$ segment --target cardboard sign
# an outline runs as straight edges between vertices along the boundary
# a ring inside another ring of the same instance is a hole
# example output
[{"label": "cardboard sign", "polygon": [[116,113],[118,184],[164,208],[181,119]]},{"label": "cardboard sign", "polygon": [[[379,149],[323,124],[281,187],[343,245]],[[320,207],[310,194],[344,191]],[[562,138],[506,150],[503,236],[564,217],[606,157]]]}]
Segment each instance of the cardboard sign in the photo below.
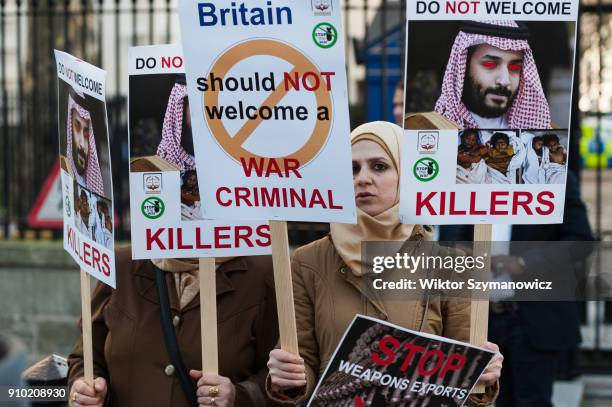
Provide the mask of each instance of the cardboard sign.
[{"label": "cardboard sign", "polygon": [[405,329],[399,326],[358,314],[345,333],[315,390],[307,406],[347,405],[381,407],[392,405],[408,405],[418,407],[464,406],[472,389],[494,356],[493,352],[446,338]]},{"label": "cardboard sign", "polygon": [[194,144],[201,192],[211,198],[202,209],[205,216],[217,219],[255,219],[354,223],[356,218],[352,181],[349,137],[350,133],[340,1],[336,0],[321,2],[304,2],[254,0],[246,4],[188,1],[179,2],[179,11],[186,65],[187,83],[193,122]]},{"label": "cardboard sign", "polygon": [[196,165],[182,55],[181,46],[171,45],[131,47],[128,52],[129,68],[130,193],[132,245],[133,259],[205,257],[270,254],[270,232],[268,224],[243,221],[205,221],[202,207],[211,200],[209,195],[201,194]]},{"label": "cardboard sign", "polygon": [[114,229],[114,210],[108,128],[105,98],[105,88],[106,72],[98,68],[61,51],[55,50],[58,76],[58,94],[60,158],[64,229],[64,247],[83,270],[97,279],[115,288]]},{"label": "cardboard sign", "polygon": [[[567,166],[575,37],[578,0],[544,0],[535,2],[509,1],[468,2],[427,0],[407,3],[408,26],[405,98],[405,136],[402,148],[401,218],[404,223],[431,224],[532,224],[561,223],[563,219]],[[428,47],[429,42],[436,43],[437,47]],[[419,88],[419,98],[413,96]]]}]

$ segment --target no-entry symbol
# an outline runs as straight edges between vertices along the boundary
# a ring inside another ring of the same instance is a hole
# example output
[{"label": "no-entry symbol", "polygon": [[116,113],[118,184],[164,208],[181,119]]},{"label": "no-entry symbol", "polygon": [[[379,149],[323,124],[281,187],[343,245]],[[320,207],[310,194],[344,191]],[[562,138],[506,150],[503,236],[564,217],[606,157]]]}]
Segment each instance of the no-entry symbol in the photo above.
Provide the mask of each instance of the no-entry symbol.
[{"label": "no-entry symbol", "polygon": [[[263,157],[250,151],[243,147],[244,143],[251,137],[263,121],[261,116],[251,120],[247,120],[241,128],[234,135],[230,134],[220,118],[207,118],[208,127],[216,141],[224,150],[228,154],[237,161],[262,158],[266,160],[273,159],[282,162],[287,158],[291,158],[299,162],[300,167],[311,161],[323,149],[329,136],[332,119],[332,101],[330,91],[324,86],[319,86],[311,92],[315,97],[317,108],[326,107],[329,113],[329,120],[317,120],[312,132],[305,143],[295,151],[283,157]],[[300,74],[313,73],[318,77],[322,77],[321,72],[311,60],[298,50],[280,41],[264,39],[257,39],[243,42],[234,46],[221,55],[210,70],[216,77],[224,79],[229,71],[238,63],[250,57],[257,56],[272,56],[286,61],[294,67],[288,76],[294,77],[295,72]],[[263,101],[262,106],[272,107],[277,105],[289,91],[281,82]],[[203,95],[204,106],[219,107],[220,88],[206,90]]]}]

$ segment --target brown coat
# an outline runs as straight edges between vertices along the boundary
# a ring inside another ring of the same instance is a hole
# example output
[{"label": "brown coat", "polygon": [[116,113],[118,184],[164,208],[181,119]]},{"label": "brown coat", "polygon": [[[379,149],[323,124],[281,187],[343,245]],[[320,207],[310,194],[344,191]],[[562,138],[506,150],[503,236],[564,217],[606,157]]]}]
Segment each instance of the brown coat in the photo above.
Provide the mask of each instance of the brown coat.
[{"label": "brown coat", "polygon": [[[117,278],[117,290],[100,283],[95,289],[92,301],[94,375],[104,377],[110,386],[106,406],[161,406],[176,407],[188,405],[176,374],[167,368],[171,363],[164,344],[154,268],[150,261],[132,261],[129,248],[117,250],[116,262]],[[232,380],[236,387],[236,406],[274,406],[273,402],[266,398],[264,387],[269,353],[278,340],[278,328],[271,256],[253,256],[236,258],[221,265],[216,272],[217,292],[219,355],[219,372]],[[201,369],[201,348],[199,295],[183,309],[179,310],[176,289],[171,273],[166,273],[171,311],[175,321],[177,340],[186,369]],[[80,338],[70,356],[69,386],[76,379],[83,376],[82,343]]]},{"label": "brown coat", "polygon": [[[424,305],[423,301],[393,300],[373,298],[362,287],[360,277],[356,277],[345,264],[333,245],[331,237],[327,236],[295,251],[292,261],[292,268],[295,308],[298,334],[299,354],[305,361],[307,377],[307,387],[299,395],[292,391],[284,395],[271,391],[269,379],[267,385],[269,395],[277,401],[298,402],[310,396],[333,354],[343,334],[356,314],[360,314],[386,320],[409,329],[419,330],[424,313]],[[470,333],[470,302],[465,300],[443,301],[432,297],[427,310],[427,319],[422,331],[462,341],[469,341]],[[425,233],[422,226],[416,226],[409,241],[422,241]],[[490,405],[497,394],[497,387],[487,389],[487,400],[483,405]]]}]

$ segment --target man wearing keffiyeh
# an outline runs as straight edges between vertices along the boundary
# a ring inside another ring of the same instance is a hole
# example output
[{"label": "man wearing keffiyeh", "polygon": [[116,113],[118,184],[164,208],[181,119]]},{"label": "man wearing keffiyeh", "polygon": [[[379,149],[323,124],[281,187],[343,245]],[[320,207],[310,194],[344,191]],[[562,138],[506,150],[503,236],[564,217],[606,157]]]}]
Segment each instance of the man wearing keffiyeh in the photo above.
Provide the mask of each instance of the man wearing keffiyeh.
[{"label": "man wearing keffiyeh", "polygon": [[67,149],[66,156],[67,166],[72,175],[80,185],[101,196],[108,198],[104,188],[96,147],[94,131],[92,123],[92,119],[88,107],[87,100],[83,94],[71,89],[68,96],[67,119]]},{"label": "man wearing keffiyeh", "polygon": [[182,171],[195,169],[195,163],[193,149],[193,143],[191,133],[191,123],[188,108],[187,89],[185,84],[178,82],[174,84],[171,91],[163,122],[162,134],[162,138],[157,150],[158,156],[175,165]]},{"label": "man wearing keffiyeh", "polygon": [[513,21],[488,21],[486,22],[466,22],[461,28],[454,42],[444,76],[441,95],[435,106],[435,111],[454,123],[460,128],[483,128],[542,129],[551,127],[549,106],[542,88],[536,64],[528,41],[529,31]]}]

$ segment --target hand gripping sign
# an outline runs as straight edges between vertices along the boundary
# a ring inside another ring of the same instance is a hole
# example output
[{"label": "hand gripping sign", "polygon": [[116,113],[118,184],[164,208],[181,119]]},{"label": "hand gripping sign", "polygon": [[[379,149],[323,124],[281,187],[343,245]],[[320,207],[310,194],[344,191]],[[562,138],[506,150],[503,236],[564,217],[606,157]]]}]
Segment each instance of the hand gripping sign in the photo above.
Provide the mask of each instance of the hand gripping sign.
[{"label": "hand gripping sign", "polygon": [[286,225],[286,220],[301,221],[355,223],[356,216],[351,169],[348,108],[343,41],[339,0],[329,1],[323,11],[312,2],[293,2],[277,0],[223,3],[216,1],[184,0],[179,6],[187,85],[192,115],[195,153],[201,193],[212,198],[202,208],[203,215],[214,219],[235,219],[270,220],[282,349],[298,353]]},{"label": "hand gripping sign", "polygon": [[[566,45],[575,42],[578,1],[545,0],[530,2],[511,0],[502,2],[450,1],[427,0],[407,3],[407,18],[411,33],[406,42],[407,72],[430,75],[434,72],[445,72],[436,79],[440,85],[426,97],[414,98],[414,85],[405,86],[405,136],[402,149],[403,159],[400,215],[404,223],[439,224],[476,224],[474,255],[489,253],[493,224],[542,224],[563,222],[571,105],[572,75],[567,72],[567,61],[574,61],[573,47]],[[476,301],[472,305],[471,343],[483,343],[487,336],[488,302]],[[565,84],[560,92],[544,92],[550,83]],[[417,67],[413,61],[441,61],[439,53],[444,55],[443,66],[435,62]],[[427,47],[433,32],[437,41],[446,46]],[[550,44],[562,44],[550,54]],[[411,78],[406,78],[405,84],[411,84]]]},{"label": "hand gripping sign", "polygon": [[98,68],[61,51],[55,50],[58,78],[58,99],[61,188],[63,208],[64,238],[64,248],[81,267],[81,296],[85,379],[92,384],[93,376],[93,365],[91,335],[91,306],[89,274],[106,284],[115,287],[114,228],[114,214],[108,129],[105,100],[105,88],[106,72]]}]

